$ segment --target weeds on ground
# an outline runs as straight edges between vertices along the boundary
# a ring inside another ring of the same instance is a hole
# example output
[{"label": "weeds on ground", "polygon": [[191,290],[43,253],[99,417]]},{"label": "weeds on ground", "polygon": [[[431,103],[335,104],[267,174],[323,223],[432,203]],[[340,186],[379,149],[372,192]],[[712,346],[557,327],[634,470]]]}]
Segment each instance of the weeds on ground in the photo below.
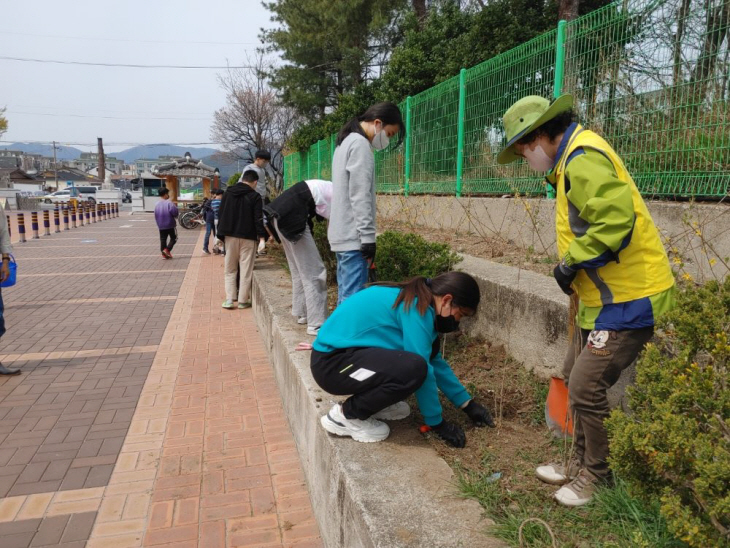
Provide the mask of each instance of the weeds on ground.
[{"label": "weeds on ground", "polygon": [[467,446],[463,449],[449,448],[439,441],[432,440],[436,449],[456,472],[456,487],[463,496],[477,500],[495,524],[486,531],[513,546],[520,546],[519,533],[521,527],[524,547],[553,547],[549,531],[538,521],[526,521],[536,517],[548,524],[556,539],[557,546],[588,548],[679,548],[687,545],[674,539],[660,514],[658,505],[647,505],[632,496],[627,485],[619,480],[614,487],[601,490],[593,503],[586,507],[574,509],[563,508],[551,499],[557,487],[541,483],[534,475],[535,466],[549,462],[559,462],[570,449],[570,441],[554,438],[545,428],[544,407],[548,384],[509,357],[502,347],[490,345],[482,340],[463,335],[449,340],[446,346],[446,357],[457,375],[473,396],[493,410],[497,424],[497,429],[475,428],[468,426],[461,413],[444,401],[444,418],[465,424],[467,431]]}]

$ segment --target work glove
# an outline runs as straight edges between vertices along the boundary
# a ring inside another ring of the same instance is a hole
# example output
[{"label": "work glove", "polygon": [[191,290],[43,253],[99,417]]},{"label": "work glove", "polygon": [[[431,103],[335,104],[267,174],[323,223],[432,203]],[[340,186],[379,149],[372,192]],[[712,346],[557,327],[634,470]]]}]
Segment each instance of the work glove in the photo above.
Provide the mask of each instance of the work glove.
[{"label": "work glove", "polygon": [[370,261],[374,260],[376,253],[376,243],[363,243],[360,247],[360,251],[363,257],[366,261],[370,260]]},{"label": "work glove", "polygon": [[263,239],[262,238],[259,242],[257,250],[259,254],[263,253],[265,250],[265,240]]},{"label": "work glove", "polygon": [[440,438],[450,445],[457,448],[464,448],[466,441],[466,437],[463,429],[459,426],[444,420],[439,425],[431,427],[431,430],[437,434]]},{"label": "work glove", "polygon": [[472,421],[476,427],[482,427],[487,426],[494,428],[496,425],[490,412],[487,408],[472,400],[462,409]]},{"label": "work glove", "polygon": [[566,265],[564,261],[555,266],[553,273],[556,280],[562,291],[567,295],[572,295],[574,292],[571,285],[577,275],[577,271]]}]

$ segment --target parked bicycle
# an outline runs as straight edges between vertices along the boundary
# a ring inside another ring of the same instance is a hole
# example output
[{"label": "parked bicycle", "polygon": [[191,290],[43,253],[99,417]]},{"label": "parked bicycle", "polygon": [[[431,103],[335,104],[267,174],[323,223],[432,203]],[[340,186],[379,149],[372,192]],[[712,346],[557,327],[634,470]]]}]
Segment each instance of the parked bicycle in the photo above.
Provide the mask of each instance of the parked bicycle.
[{"label": "parked bicycle", "polygon": [[202,205],[196,205],[180,215],[179,220],[180,226],[186,229],[191,229],[198,228],[205,225],[205,221],[203,207]]}]

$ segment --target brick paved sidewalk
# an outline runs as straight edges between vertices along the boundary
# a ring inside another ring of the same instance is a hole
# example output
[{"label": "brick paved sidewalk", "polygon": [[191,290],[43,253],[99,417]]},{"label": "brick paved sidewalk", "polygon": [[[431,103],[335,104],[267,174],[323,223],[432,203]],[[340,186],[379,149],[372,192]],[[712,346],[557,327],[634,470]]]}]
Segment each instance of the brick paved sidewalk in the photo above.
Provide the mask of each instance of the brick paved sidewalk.
[{"label": "brick paved sidewalk", "polygon": [[23,368],[23,376],[0,379],[0,535],[2,548],[34,546],[90,547],[155,546],[321,546],[294,443],[281,409],[281,401],[250,310],[222,310],[222,258],[199,255],[201,232],[181,231],[175,261],[164,261],[157,254],[155,223],[136,222],[123,217],[15,246],[24,276],[22,284],[4,293],[9,331],[0,344],[0,360]]}]

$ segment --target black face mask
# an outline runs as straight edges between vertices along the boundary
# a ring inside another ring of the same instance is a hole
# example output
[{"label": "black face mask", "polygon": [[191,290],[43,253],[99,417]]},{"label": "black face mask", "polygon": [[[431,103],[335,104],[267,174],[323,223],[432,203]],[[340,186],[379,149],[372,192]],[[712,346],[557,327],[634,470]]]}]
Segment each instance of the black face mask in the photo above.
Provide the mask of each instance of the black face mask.
[{"label": "black face mask", "polygon": [[454,314],[446,317],[438,315],[436,317],[436,331],[440,333],[450,333],[459,330],[459,322],[455,320]]}]

